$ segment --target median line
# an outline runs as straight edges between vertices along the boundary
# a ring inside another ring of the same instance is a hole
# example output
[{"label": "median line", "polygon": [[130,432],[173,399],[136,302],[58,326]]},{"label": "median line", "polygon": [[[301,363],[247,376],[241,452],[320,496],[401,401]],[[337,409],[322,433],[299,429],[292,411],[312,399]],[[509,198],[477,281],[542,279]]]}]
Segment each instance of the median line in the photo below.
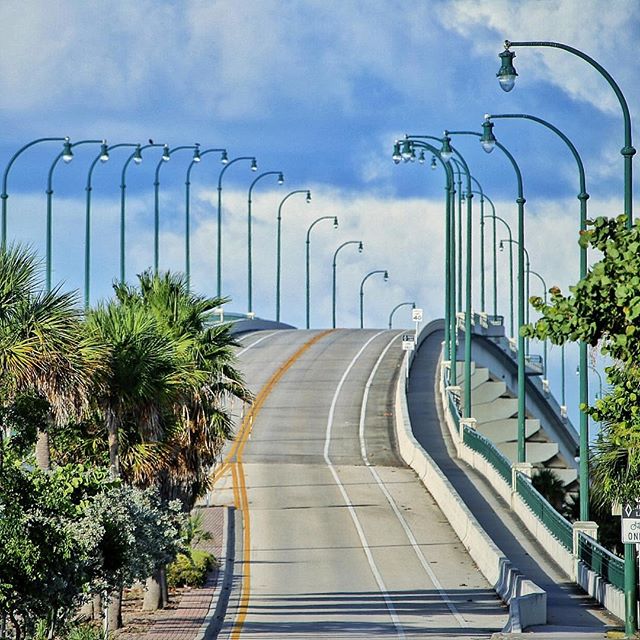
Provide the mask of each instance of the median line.
[{"label": "median line", "polygon": [[242,513],[243,529],[243,568],[241,586],[241,593],[238,608],[238,612],[230,636],[231,640],[237,640],[240,636],[248,612],[251,580],[250,565],[251,554],[250,543],[250,520],[248,495],[242,459],[245,447],[252,430],[255,418],[272,390],[291,367],[309,348],[334,330],[330,329],[321,332],[306,342],[286,361],[280,366],[258,393],[250,409],[245,415],[233,446],[224,460],[221,466],[214,475],[213,480],[214,485],[230,468],[233,476],[234,501],[239,507]]}]

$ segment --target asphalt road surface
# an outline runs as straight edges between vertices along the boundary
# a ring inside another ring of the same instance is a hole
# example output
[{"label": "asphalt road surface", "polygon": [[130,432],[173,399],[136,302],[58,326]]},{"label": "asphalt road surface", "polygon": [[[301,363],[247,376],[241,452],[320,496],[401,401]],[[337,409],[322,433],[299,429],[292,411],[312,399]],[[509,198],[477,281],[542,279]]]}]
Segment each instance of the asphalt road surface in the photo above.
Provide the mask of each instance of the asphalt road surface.
[{"label": "asphalt road surface", "polygon": [[246,530],[236,554],[235,588],[240,593],[236,609],[228,612],[220,637],[254,639],[488,638],[505,624],[508,613],[455,536],[446,519],[413,471],[404,467],[394,450],[393,421],[393,396],[402,356],[400,331],[336,330],[332,331],[284,331],[257,333],[244,337],[238,360],[249,386],[258,395],[250,428],[238,433],[234,475],[237,487],[232,492],[231,473],[221,480],[215,499],[238,504]]}]

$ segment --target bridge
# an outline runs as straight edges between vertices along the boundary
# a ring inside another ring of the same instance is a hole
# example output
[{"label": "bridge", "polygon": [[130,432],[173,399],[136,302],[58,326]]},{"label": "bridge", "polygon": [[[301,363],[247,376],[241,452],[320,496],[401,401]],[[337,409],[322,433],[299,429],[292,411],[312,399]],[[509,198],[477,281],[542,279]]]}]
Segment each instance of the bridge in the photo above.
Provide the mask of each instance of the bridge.
[{"label": "bridge", "polygon": [[[449,387],[447,363],[441,362],[442,321],[430,322],[420,333],[416,352],[403,351],[400,331],[352,330],[304,331],[256,321],[237,321],[239,363],[256,397],[253,407],[236,407],[238,431],[215,475],[216,487],[209,499],[227,506],[227,525],[216,617],[206,637],[235,638],[498,638],[527,629],[542,638],[604,638],[624,617],[621,561],[598,545],[588,523],[568,523],[540,496],[530,483],[531,469],[513,464],[513,382],[516,364],[501,330],[478,319],[474,326],[473,409],[477,422],[461,420],[457,411],[460,389]],[[576,434],[541,381],[530,375],[527,387],[527,451],[538,466],[552,467],[570,490],[575,486]]]}]

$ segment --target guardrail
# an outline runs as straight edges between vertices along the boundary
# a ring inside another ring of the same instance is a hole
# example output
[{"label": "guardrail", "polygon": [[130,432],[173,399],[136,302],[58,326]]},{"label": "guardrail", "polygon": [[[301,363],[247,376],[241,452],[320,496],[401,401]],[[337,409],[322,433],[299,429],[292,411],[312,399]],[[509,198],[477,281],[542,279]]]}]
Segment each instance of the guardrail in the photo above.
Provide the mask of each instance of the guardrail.
[{"label": "guardrail", "polygon": [[490,440],[475,430],[465,425],[463,432],[463,443],[484,457],[496,470],[499,474],[507,483],[511,483],[512,475],[511,463],[493,444]]},{"label": "guardrail", "polygon": [[580,532],[578,535],[578,557],[589,569],[620,590],[624,590],[624,560],[616,556],[594,540],[594,539]]}]

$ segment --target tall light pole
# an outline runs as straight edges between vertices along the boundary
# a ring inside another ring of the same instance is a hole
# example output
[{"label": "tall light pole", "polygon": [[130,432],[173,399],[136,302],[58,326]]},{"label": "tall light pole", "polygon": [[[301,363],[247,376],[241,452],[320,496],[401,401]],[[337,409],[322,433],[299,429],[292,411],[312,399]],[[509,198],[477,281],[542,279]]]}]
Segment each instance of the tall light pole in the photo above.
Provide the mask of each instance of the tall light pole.
[{"label": "tall light pole", "polygon": [[274,175],[278,176],[277,182],[280,186],[284,183],[284,174],[279,171],[269,171],[261,174],[256,177],[251,184],[248,191],[248,242],[247,246],[248,250],[248,313],[249,317],[253,317],[252,286],[252,195],[253,189],[257,182],[263,178],[269,176]]},{"label": "tall light pole", "polygon": [[[159,217],[159,172],[165,161],[163,157],[157,164],[155,172],[154,189],[154,272],[157,276],[159,269],[159,226],[160,222]],[[199,144],[191,145],[183,145],[169,149],[170,156],[176,152],[182,150],[194,150],[192,161],[199,162],[200,158]]]},{"label": "tall light pole", "polygon": [[524,337],[520,333],[519,329],[524,323],[525,306],[524,293],[525,280],[524,273],[524,208],[525,202],[522,175],[519,167],[514,157],[502,144],[498,142],[492,132],[493,123],[485,119],[482,126],[483,133],[468,131],[445,132],[445,141],[449,134],[478,136],[484,150],[489,154],[496,146],[500,149],[510,162],[515,172],[517,184],[518,228],[518,349],[517,357],[518,379],[518,462],[525,462],[525,420],[526,402],[525,398],[526,386],[525,353]]},{"label": "tall light pole", "polygon": [[[513,47],[549,47],[564,50],[584,60],[594,68],[606,79],[619,101],[624,121],[624,146],[620,152],[624,160],[624,203],[627,220],[627,227],[631,228],[633,222],[632,207],[633,196],[632,191],[632,158],[636,151],[632,144],[632,132],[630,111],[623,93],[618,85],[606,69],[595,60],[583,52],[573,47],[561,43],[545,41],[533,41],[511,42],[506,39],[504,44],[505,50],[499,54],[501,61],[501,67],[497,74],[501,87],[508,92],[513,88],[517,74],[513,64],[515,53],[509,50]],[[637,614],[634,613],[633,625],[637,627]]]},{"label": "tall light pole", "polygon": [[310,329],[310,235],[311,231],[316,224],[323,220],[333,220],[333,228],[338,229],[338,218],[335,216],[322,216],[313,221],[307,230],[306,237],[306,328]]},{"label": "tall light pole", "polygon": [[[486,200],[490,204],[492,212],[492,216],[487,216],[482,213],[482,220],[493,217],[492,233],[493,237],[493,316],[497,317],[497,257],[496,253],[497,249],[496,232],[496,221],[495,217],[496,211],[494,203],[484,191],[474,190],[471,192],[481,196],[481,202]],[[477,181],[472,175],[472,179],[477,183]],[[481,228],[482,232],[484,229],[484,223]],[[482,241],[482,245],[484,246],[484,241]]]},{"label": "tall light pole", "polygon": [[445,172],[445,304],[444,357],[452,363],[449,381],[451,385],[457,385],[457,351],[456,338],[457,334],[456,303],[455,226],[455,192],[454,173],[450,162],[446,161],[437,148],[424,140],[430,139],[441,143],[441,139],[430,136],[421,136],[420,139],[396,141],[393,148],[392,161],[397,164],[404,160],[405,164],[415,159],[415,147],[428,150],[433,154],[431,165],[432,169],[440,163]]},{"label": "tall light pole", "polygon": [[473,196],[470,171],[467,162],[457,149],[452,146],[447,131],[442,138],[436,138],[432,136],[406,135],[407,139],[421,138],[434,139],[442,144],[440,154],[445,161],[449,161],[453,159],[459,163],[463,170],[466,178],[466,243],[465,286],[465,328],[464,389],[463,418],[471,418],[472,400],[471,373],[471,344],[472,340],[471,331],[472,297],[472,203]]},{"label": "tall light pole", "polygon": [[53,183],[53,171],[61,158],[67,164],[73,159],[73,148],[85,144],[97,144],[104,145],[106,141],[89,139],[73,143],[66,139],[63,145],[63,149],[55,158],[50,167],[48,174],[46,195],[47,194],[46,240],[46,290],[48,293],[51,289],[52,263],[52,211]]},{"label": "tall light pole", "polygon": [[8,176],[10,170],[14,163],[21,154],[28,149],[40,143],[56,141],[66,143],[70,142],[69,137],[42,137],[34,140],[26,144],[16,151],[10,159],[6,166],[3,174],[2,187],[2,191],[0,198],[2,202],[1,211],[0,233],[1,233],[0,246],[3,250],[6,246],[7,222],[7,202],[9,195],[7,190]]},{"label": "tall light pole", "polygon": [[392,328],[393,319],[395,312],[399,309],[404,306],[411,306],[412,310],[416,308],[416,302],[403,302],[398,304],[394,307],[390,313],[389,317],[388,326],[389,330],[393,329]]},{"label": "tall light pole", "polygon": [[[509,272],[510,278],[509,289],[510,311],[510,337],[515,340],[514,317],[513,272],[513,253],[512,248],[513,244],[512,239],[512,232],[510,226],[502,217],[493,214],[486,217],[494,219],[494,226],[496,220],[497,220],[503,223],[508,233],[509,239]],[[495,239],[494,241],[494,257],[495,255]]]},{"label": "tall light pole", "polygon": [[85,308],[88,308],[90,303],[90,282],[91,260],[91,210],[92,178],[94,169],[99,162],[103,163],[109,161],[109,153],[116,148],[127,147],[132,147],[136,148],[140,145],[133,143],[121,143],[113,145],[108,145],[104,143],[99,154],[95,158],[91,164],[88,173],[86,187],[85,237],[85,257],[84,280],[84,300]]},{"label": "tall light pole", "polygon": [[218,298],[222,297],[222,179],[227,170],[235,163],[241,161],[250,161],[250,167],[251,171],[257,171],[257,159],[253,156],[241,156],[235,158],[227,163],[222,169],[219,174],[217,190],[218,199],[217,206],[217,296]]},{"label": "tall light pole", "polygon": [[471,178],[472,182],[476,185],[477,191],[472,189],[470,193],[475,194],[479,192],[480,198],[480,300],[481,312],[486,313],[485,294],[485,234],[484,227],[485,223],[484,218],[484,204],[485,198],[484,191],[479,181],[472,175]]},{"label": "tall light pole", "polygon": [[281,280],[281,231],[282,209],[285,202],[291,197],[296,194],[306,194],[306,198],[305,200],[307,204],[311,202],[311,191],[303,189],[301,190],[294,190],[287,194],[281,201],[278,208],[277,223],[276,272],[276,322],[280,321]]},{"label": "tall light pole", "polygon": [[334,252],[332,264],[332,328],[336,329],[336,284],[337,280],[336,275],[336,262],[338,254],[344,247],[354,244],[358,245],[358,250],[361,254],[363,250],[363,245],[362,241],[354,240],[343,242]]},{"label": "tall light pole", "polygon": [[[548,289],[545,281],[541,275],[537,272],[529,268],[529,276],[536,276],[542,285],[543,289],[543,298],[545,306],[547,303],[547,295]],[[543,379],[547,380],[547,356],[548,352],[547,347],[547,341],[546,337],[543,341]]]},{"label": "tall light pole", "polygon": [[[586,231],[588,193],[586,187],[586,175],[581,157],[572,141],[558,128],[544,119],[527,114],[488,114],[484,117],[491,119],[521,119],[533,121],[545,127],[553,132],[562,140],[572,153],[578,169],[579,183],[579,192],[577,196],[580,203],[580,231]],[[588,464],[589,454],[588,416],[586,412],[581,410],[579,414],[580,424],[579,430],[580,436],[580,472],[579,476],[580,492],[580,520],[589,521],[589,468]],[[579,386],[579,400],[580,404],[588,405],[587,345],[585,341],[579,341],[579,365],[580,369]],[[587,247],[580,245],[579,255],[580,259],[579,276],[581,280],[585,278],[587,273]]]},{"label": "tall light pole", "polygon": [[126,247],[126,223],[125,219],[126,197],[126,172],[131,161],[138,165],[143,162],[142,151],[148,148],[159,147],[163,147],[162,161],[169,161],[170,157],[168,144],[150,143],[146,145],[136,147],[135,151],[128,157],[123,166],[121,174],[120,195],[121,193],[120,202],[120,281],[125,283],[126,275],[126,261],[125,257]]},{"label": "tall light pole", "polygon": [[[190,198],[191,172],[193,167],[200,162],[194,157],[190,163],[187,170],[185,182],[185,274],[187,286],[190,290],[190,269],[191,259],[190,242],[191,232],[190,209]],[[209,148],[203,151],[199,151],[198,158],[202,159],[202,157],[210,153],[221,152],[221,163],[225,165],[228,161],[227,152],[226,148]]]},{"label": "tall light pole", "polygon": [[383,274],[383,278],[386,283],[389,277],[387,270],[374,270],[365,275],[360,285],[360,295],[359,299],[360,313],[360,328],[363,329],[364,327],[364,284],[369,278],[375,274]]},{"label": "tall light pole", "polygon": [[[530,285],[529,281],[530,267],[530,258],[529,253],[525,246],[521,248],[525,255],[525,315],[524,324],[529,324],[530,312],[529,295]],[[503,243],[514,244],[519,247],[519,242],[516,240],[508,239],[500,239],[500,250],[503,250]],[[525,339],[525,354],[528,355],[528,339]]]}]

